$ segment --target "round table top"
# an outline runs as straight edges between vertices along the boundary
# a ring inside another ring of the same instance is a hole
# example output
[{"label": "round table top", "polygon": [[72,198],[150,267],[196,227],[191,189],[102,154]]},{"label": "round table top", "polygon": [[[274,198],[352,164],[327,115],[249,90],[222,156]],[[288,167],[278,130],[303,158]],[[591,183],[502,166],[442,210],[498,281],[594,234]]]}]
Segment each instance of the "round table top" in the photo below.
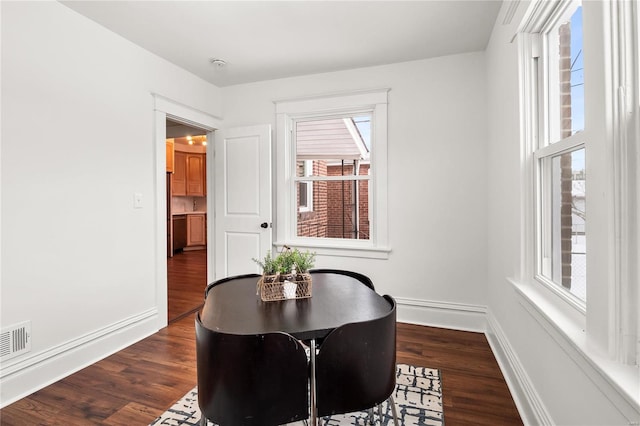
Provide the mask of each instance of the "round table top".
[{"label": "round table top", "polygon": [[390,312],[391,305],[380,295],[355,278],[340,274],[322,272],[324,273],[312,273],[312,297],[308,298],[264,302],[256,292],[258,277],[248,277],[232,279],[210,288],[201,315],[201,321],[206,328],[217,331],[238,334],[257,334],[273,332],[286,332],[301,340],[305,340],[324,337],[340,325],[379,318]]}]

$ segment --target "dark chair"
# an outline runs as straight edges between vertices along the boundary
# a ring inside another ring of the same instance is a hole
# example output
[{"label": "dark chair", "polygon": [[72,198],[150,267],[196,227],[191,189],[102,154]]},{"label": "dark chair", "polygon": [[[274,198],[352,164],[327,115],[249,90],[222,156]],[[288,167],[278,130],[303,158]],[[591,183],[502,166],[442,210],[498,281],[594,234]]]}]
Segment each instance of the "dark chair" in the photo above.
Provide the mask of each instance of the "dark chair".
[{"label": "dark chair", "polygon": [[251,274],[246,274],[227,277],[217,280],[207,285],[206,289],[205,290],[205,300],[207,296],[210,289],[216,286],[229,281],[237,279],[246,278],[254,278],[258,279],[262,276],[261,275],[253,273],[249,273]]},{"label": "dark chair", "polygon": [[396,302],[390,295],[383,296],[390,303],[390,311],[386,316],[369,321],[346,324],[337,328],[326,337],[317,354],[315,372],[317,413],[319,417],[365,410],[378,406],[379,413],[381,403],[389,399],[396,426],[398,423],[393,394],[395,388],[396,368]]},{"label": "dark chair", "polygon": [[[375,291],[374,285],[371,279],[363,274],[357,272],[345,270],[333,269],[322,268],[318,269],[313,269],[308,272],[313,273],[327,273],[343,275],[353,278],[359,281],[372,290]],[[319,348],[325,339],[319,338],[316,341],[317,348]],[[304,346],[310,347],[310,341],[306,340],[302,342],[306,345]]]},{"label": "dark chair", "polygon": [[308,272],[313,273],[330,273],[344,275],[351,277],[358,280],[364,284],[368,287],[375,291],[374,285],[371,279],[363,274],[356,272],[344,270],[332,269],[326,269],[313,269]]},{"label": "dark chair", "polygon": [[249,425],[264,426],[277,425],[307,419],[309,415],[308,390],[308,364],[304,349],[296,339],[285,333],[272,333],[253,335],[240,335],[217,332],[204,327],[198,314],[196,318],[196,340],[198,403],[202,413],[201,425],[207,425],[207,419],[222,426]]}]

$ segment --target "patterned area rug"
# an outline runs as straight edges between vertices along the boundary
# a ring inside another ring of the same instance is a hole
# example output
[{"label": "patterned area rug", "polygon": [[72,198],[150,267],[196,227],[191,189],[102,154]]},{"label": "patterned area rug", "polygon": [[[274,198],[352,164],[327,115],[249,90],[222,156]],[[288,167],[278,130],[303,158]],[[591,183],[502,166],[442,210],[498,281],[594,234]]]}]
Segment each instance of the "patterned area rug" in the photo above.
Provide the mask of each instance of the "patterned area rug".
[{"label": "patterned area rug", "polygon": [[[437,426],[444,425],[441,388],[441,383],[438,370],[401,364],[397,364],[396,387],[393,395],[397,409],[400,425],[432,425]],[[201,416],[197,401],[197,388],[194,388],[168,410],[150,424],[154,426],[161,425],[183,426],[198,425]],[[324,426],[369,425],[368,412],[356,412],[343,415],[338,415],[322,418],[320,424]],[[386,426],[393,425],[393,417],[391,409],[386,402],[382,404],[384,417],[381,422],[376,414],[376,425]],[[290,424],[296,426],[304,424],[301,422]]]}]

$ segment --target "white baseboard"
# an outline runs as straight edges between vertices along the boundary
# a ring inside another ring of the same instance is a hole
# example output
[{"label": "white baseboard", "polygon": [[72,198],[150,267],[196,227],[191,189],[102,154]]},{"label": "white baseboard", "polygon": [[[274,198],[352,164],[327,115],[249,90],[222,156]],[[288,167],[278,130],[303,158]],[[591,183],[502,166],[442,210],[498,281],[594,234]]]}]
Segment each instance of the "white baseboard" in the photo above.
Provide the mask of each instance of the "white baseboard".
[{"label": "white baseboard", "polygon": [[512,348],[505,334],[489,309],[486,316],[487,322],[487,329],[485,334],[506,381],[521,417],[525,425],[552,425],[553,422],[540,397],[534,387],[522,364]]},{"label": "white baseboard", "polygon": [[486,328],[486,306],[446,302],[440,302],[417,299],[394,297],[397,303],[397,320],[401,322],[466,331],[484,332]]},{"label": "white baseboard", "polygon": [[0,409],[71,374],[80,370],[158,331],[157,309],[153,308],[110,325],[42,352],[26,355],[9,361],[0,366]]},{"label": "white baseboard", "polygon": [[[397,297],[397,321],[435,327],[484,333],[506,381],[519,413],[525,425],[551,425],[555,424],[541,395],[536,389],[524,366],[497,320],[486,306],[477,305],[430,301]],[[637,424],[637,419],[640,412],[626,394],[620,390],[615,382],[606,375],[605,370],[591,361],[577,349],[563,339],[560,332],[556,331],[552,325],[547,325],[544,316],[530,308],[531,313],[558,344],[557,349],[564,351],[592,382],[607,395],[607,399],[630,424]]]},{"label": "white baseboard", "polygon": [[439,302],[397,297],[396,301],[398,305],[397,310],[397,320],[401,322],[466,331],[480,332],[485,334],[516,404],[518,410],[525,425],[552,425],[552,421],[541,399],[533,387],[529,378],[498,323],[486,306],[445,302]]}]

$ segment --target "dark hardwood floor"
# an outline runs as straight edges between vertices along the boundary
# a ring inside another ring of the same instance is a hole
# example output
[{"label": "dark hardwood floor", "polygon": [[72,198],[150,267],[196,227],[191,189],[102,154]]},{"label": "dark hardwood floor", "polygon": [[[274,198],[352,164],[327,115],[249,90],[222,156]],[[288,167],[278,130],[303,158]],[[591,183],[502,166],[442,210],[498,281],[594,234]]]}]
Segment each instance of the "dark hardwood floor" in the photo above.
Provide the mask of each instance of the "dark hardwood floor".
[{"label": "dark hardwood floor", "polygon": [[207,254],[207,250],[195,250],[175,254],[172,258],[167,258],[168,284],[168,319],[170,323],[194,312],[202,306],[204,299],[204,293],[207,283],[206,262]]},{"label": "dark hardwood floor", "polygon": [[445,422],[446,426],[457,425],[518,425],[522,422],[500,369],[484,334],[398,323],[397,328],[397,362],[440,369],[441,374]]},{"label": "dark hardwood floor", "polygon": [[[189,263],[186,258],[174,258],[170,269],[177,277],[191,275],[199,290],[175,289],[179,297],[170,297],[169,312],[173,322],[157,333],[129,347],[0,410],[0,425],[147,425],[196,385],[194,314],[184,314],[197,308],[202,301],[204,288],[194,265],[201,264],[200,271],[204,269],[206,254],[198,253],[192,259],[200,258],[197,262]],[[483,334],[450,330],[399,323],[397,329],[397,362],[441,369],[445,425],[518,425],[522,423],[498,365]],[[183,287],[186,280],[179,279]]]}]

